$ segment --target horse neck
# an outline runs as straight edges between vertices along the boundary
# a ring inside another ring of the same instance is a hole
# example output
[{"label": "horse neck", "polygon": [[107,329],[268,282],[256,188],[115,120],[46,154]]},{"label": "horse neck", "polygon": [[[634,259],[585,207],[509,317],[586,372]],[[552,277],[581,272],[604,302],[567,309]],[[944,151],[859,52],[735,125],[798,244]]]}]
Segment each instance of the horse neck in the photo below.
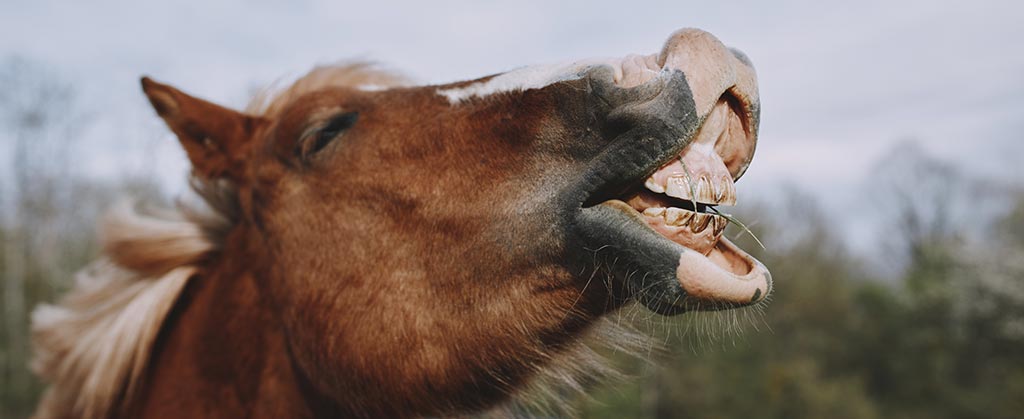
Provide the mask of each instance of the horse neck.
[{"label": "horse neck", "polygon": [[331,411],[330,403],[315,393],[291,362],[279,321],[257,284],[251,257],[246,257],[247,228],[243,225],[235,228],[229,235],[221,255],[203,267],[182,293],[158,338],[145,385],[133,409],[134,417],[160,418],[203,417],[310,417],[314,412]]}]

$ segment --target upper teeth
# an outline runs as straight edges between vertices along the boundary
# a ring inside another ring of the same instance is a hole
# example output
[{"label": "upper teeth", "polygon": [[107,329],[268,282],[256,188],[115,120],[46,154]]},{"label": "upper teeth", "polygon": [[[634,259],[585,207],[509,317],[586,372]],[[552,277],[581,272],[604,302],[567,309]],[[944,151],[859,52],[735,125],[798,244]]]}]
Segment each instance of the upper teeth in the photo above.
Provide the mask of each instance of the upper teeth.
[{"label": "upper teeth", "polygon": [[645,181],[645,188],[657,193],[663,193],[669,196],[685,200],[690,200],[709,205],[735,205],[736,201],[735,184],[731,178],[724,177],[714,180],[705,175],[694,178],[683,174],[675,174],[660,182],[653,175]]},{"label": "upper teeth", "polygon": [[664,185],[657,183],[652,176],[645,181],[645,187],[650,190],[657,193],[665,193],[666,190]]}]

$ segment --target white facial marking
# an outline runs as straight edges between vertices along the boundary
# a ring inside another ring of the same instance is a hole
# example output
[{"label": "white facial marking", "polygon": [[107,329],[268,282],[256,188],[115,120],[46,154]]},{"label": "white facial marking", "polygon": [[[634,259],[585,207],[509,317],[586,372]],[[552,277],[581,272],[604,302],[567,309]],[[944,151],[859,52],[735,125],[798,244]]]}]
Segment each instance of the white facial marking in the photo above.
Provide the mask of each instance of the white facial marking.
[{"label": "white facial marking", "polygon": [[368,92],[373,92],[384,91],[394,87],[392,86],[378,84],[370,84],[364,84],[356,86],[357,90]]},{"label": "white facial marking", "polygon": [[493,77],[488,80],[457,88],[439,89],[437,93],[447,98],[451,104],[457,104],[472,97],[485,97],[495,93],[511,91],[520,91],[541,88],[562,81],[579,79],[590,68],[601,65],[610,65],[615,71],[616,80],[621,77],[621,71],[617,65],[620,60],[612,59],[591,59],[577,62],[540,65],[519,68]]}]

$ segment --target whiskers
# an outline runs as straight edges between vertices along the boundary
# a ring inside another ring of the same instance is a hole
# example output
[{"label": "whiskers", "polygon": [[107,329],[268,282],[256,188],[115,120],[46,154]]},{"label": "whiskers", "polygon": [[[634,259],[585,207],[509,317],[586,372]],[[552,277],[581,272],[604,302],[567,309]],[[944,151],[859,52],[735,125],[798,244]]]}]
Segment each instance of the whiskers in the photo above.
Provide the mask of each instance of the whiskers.
[{"label": "whiskers", "polygon": [[[752,305],[739,305],[733,303],[673,298],[669,301],[667,290],[651,295],[651,301],[673,307],[683,307],[683,313],[675,316],[660,315],[635,301],[627,304],[609,317],[618,325],[629,325],[657,337],[664,347],[684,340],[694,351],[710,349],[717,344],[728,344],[735,345],[749,332],[772,331],[765,321],[765,309],[772,299],[771,295]],[[608,246],[590,250],[593,255],[590,268],[590,279],[600,278],[609,295],[643,294],[651,292],[659,284],[648,281],[649,273],[638,267],[621,265],[619,258],[604,252]],[[630,290],[630,284],[641,284],[636,289]]]},{"label": "whiskers", "polygon": [[628,323],[656,338],[663,347],[674,347],[687,346],[692,353],[704,352],[741,344],[749,333],[771,332],[771,328],[765,320],[765,309],[771,300],[770,296],[759,302],[745,307],[729,303],[698,301],[685,301],[680,304],[686,308],[684,313],[674,316],[665,316],[655,313],[638,303],[632,303],[622,308],[615,316],[622,322]]},{"label": "whiskers", "polygon": [[[605,287],[609,308],[619,307],[600,319],[581,337],[569,345],[569,349],[550,356],[545,364],[537,367],[537,376],[527,388],[516,393],[513,402],[484,414],[496,417],[575,416],[574,407],[580,401],[591,399],[592,390],[601,383],[635,378],[619,371],[625,365],[641,365],[630,370],[640,372],[655,368],[675,348],[686,347],[693,353],[723,350],[728,346],[739,346],[748,334],[771,330],[765,320],[765,309],[772,299],[770,295],[755,304],[741,307],[731,303],[684,300],[667,302],[686,311],[676,316],[662,316],[636,302],[614,301],[619,296],[650,291],[655,284],[647,282],[649,273],[636,266],[629,266],[605,247],[587,250],[592,255],[578,273],[588,279],[565,316],[580,315],[577,305],[588,291],[600,286]],[[664,301],[664,295],[654,295],[654,301]],[[631,284],[643,284],[637,289],[630,289]]]}]

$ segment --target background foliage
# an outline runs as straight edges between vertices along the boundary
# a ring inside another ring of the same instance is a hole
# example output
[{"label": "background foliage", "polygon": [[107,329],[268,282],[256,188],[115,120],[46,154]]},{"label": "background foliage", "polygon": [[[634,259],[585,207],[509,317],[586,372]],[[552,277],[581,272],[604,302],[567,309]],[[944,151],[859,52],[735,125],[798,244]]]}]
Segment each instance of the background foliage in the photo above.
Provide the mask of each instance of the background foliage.
[{"label": "background foliage", "polygon": [[[868,274],[865,268],[874,261],[860,260],[844,252],[841,238],[831,234],[826,214],[816,213],[804,196],[773,212],[779,220],[764,227],[759,235],[770,250],[757,255],[773,272],[777,288],[762,320],[746,326],[742,335],[684,336],[666,343],[672,353],[659,368],[636,363],[632,372],[638,375],[629,384],[606,387],[581,405],[587,417],[784,418],[1015,418],[1024,410],[1024,235],[1024,195],[1014,192],[1011,210],[983,227],[978,220],[959,226],[932,224],[916,235],[904,230],[935,214],[908,213],[885,239],[896,241],[908,259],[902,269],[891,277]],[[779,243],[777,232],[797,219],[804,224],[790,243]],[[979,238],[968,238],[966,228],[986,228]],[[676,327],[685,329],[692,319],[675,319]],[[711,341],[694,346],[693,339]],[[727,314],[718,323],[730,324]],[[944,211],[936,206],[927,211]]]}]

